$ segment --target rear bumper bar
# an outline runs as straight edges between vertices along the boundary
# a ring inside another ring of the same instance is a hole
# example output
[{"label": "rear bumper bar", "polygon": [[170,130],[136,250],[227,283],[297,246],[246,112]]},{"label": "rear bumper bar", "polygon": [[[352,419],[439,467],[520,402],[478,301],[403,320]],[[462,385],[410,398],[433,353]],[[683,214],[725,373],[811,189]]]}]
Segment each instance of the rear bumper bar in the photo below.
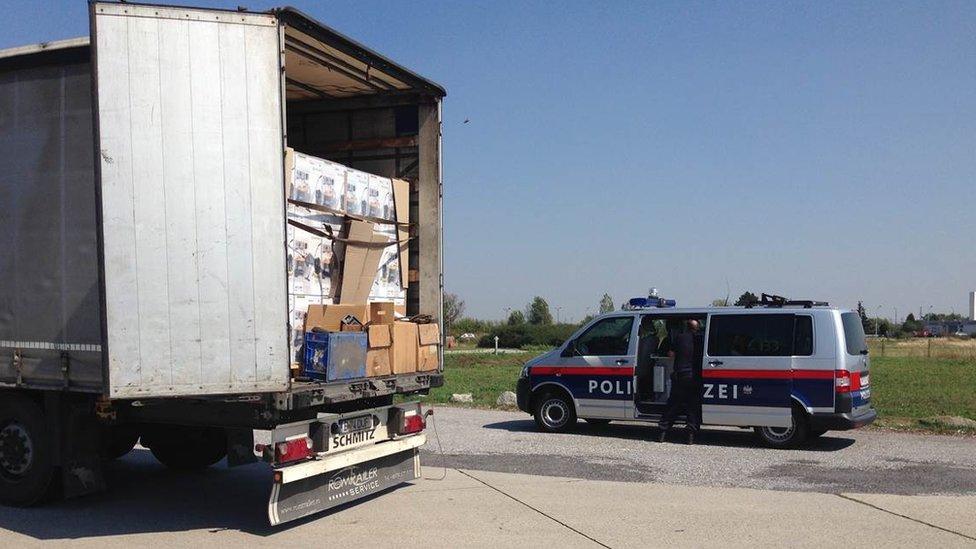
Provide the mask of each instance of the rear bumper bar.
[{"label": "rear bumper bar", "polygon": [[865,426],[873,422],[877,417],[876,411],[872,408],[866,412],[856,416],[849,413],[811,414],[809,422],[811,428],[815,430],[849,430]]},{"label": "rear bumper bar", "polygon": [[315,460],[302,462],[294,465],[285,466],[274,469],[276,482],[286,484],[367,461],[373,460],[408,450],[418,448],[426,443],[426,433],[423,432],[400,439],[389,441],[350,450]]},{"label": "rear bumper bar", "polygon": [[404,438],[345,452],[318,460],[275,469],[275,479],[269,499],[268,511],[269,523],[275,525],[294,520],[366,497],[420,477],[419,447],[426,442],[426,435],[421,433]]}]

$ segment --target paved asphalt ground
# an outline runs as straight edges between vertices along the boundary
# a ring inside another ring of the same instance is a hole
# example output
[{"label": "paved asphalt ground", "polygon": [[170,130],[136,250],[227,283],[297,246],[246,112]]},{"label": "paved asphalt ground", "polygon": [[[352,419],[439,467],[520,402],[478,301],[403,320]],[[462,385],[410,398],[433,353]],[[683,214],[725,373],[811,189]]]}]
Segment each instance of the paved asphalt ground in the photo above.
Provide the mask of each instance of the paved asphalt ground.
[{"label": "paved asphalt ground", "polygon": [[[434,435],[424,452],[424,478],[373,498],[272,529],[266,523],[270,470],[259,464],[231,469],[220,466],[193,475],[168,471],[141,448],[111,465],[107,473],[112,488],[107,493],[26,509],[0,508],[0,546],[153,547],[331,546],[336,547],[653,547],[667,545],[729,547],[854,545],[976,547],[976,439],[861,431],[830,436],[807,448],[780,452],[757,447],[746,432],[708,432],[697,447],[651,442],[655,429],[625,425],[594,429],[582,424],[575,434],[549,435],[533,432],[528,416],[519,413],[438,408],[434,419],[446,455],[437,454]],[[453,468],[431,466],[438,461]]]},{"label": "paved asphalt ground", "polygon": [[976,494],[976,438],[898,433],[862,429],[830,432],[799,449],[782,451],[761,447],[750,431],[738,429],[703,429],[696,446],[686,446],[683,433],[676,430],[671,438],[676,443],[660,444],[654,442],[658,432],[653,425],[616,422],[602,428],[580,422],[575,432],[567,434],[549,434],[536,431],[532,417],[524,413],[438,407],[434,416],[444,455],[437,453],[436,439],[431,435],[423,457],[425,465],[444,465],[457,468],[599,480],[824,492],[857,492],[912,495],[949,495]]}]

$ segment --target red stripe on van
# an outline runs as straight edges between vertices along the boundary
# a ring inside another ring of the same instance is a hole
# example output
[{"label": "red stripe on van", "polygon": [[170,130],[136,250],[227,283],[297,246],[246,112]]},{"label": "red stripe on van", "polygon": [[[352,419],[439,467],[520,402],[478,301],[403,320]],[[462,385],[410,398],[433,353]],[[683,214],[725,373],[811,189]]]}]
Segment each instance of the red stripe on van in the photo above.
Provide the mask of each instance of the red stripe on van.
[{"label": "red stripe on van", "polygon": [[535,366],[531,368],[531,375],[595,375],[618,376],[632,376],[634,373],[634,369],[630,367],[574,367],[552,366]]},{"label": "red stripe on van", "polygon": [[750,379],[833,379],[834,375],[833,371],[815,370],[758,370],[736,369],[709,369],[702,372],[702,377],[707,378],[727,378]]}]

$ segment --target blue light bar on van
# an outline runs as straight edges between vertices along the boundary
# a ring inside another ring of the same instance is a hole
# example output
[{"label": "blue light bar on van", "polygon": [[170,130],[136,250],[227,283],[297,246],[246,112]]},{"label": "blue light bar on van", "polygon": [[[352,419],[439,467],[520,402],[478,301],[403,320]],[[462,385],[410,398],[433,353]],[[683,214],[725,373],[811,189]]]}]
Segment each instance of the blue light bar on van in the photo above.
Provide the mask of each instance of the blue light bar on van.
[{"label": "blue light bar on van", "polygon": [[628,303],[629,308],[633,309],[650,308],[667,308],[676,306],[676,301],[673,299],[646,297],[631,298]]}]

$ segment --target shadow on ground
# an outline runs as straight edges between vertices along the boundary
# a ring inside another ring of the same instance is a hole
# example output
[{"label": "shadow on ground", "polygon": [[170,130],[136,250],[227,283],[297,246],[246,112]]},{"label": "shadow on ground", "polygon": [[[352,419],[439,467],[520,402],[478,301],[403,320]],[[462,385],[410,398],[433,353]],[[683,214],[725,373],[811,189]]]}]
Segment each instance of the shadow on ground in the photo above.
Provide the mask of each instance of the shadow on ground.
[{"label": "shadow on ground", "polygon": [[[606,425],[593,425],[581,422],[568,435],[582,436],[613,437],[622,439],[654,441],[660,432],[655,426],[613,423]],[[751,430],[718,430],[702,429],[696,438],[696,444],[723,447],[740,447],[751,448],[762,447]],[[832,452],[844,449],[855,443],[854,439],[829,433],[807,442],[795,449],[799,451],[824,452]],[[512,420],[483,425],[487,429],[495,429],[513,432],[538,432],[534,422],[530,420]],[[669,442],[685,442],[684,434],[679,427],[667,436]]]},{"label": "shadow on ground", "polygon": [[156,461],[148,450],[136,449],[124,458],[106,465],[106,475],[109,487],[107,492],[65,501],[54,501],[41,506],[26,508],[0,507],[0,527],[41,540],[75,539],[129,534],[171,532],[201,529],[213,531],[235,530],[261,536],[279,533],[383,495],[386,491],[328,511],[275,527],[269,525],[267,515],[268,498],[271,486],[271,469],[262,463],[229,469],[223,462],[204,471],[190,473],[170,471]]}]

